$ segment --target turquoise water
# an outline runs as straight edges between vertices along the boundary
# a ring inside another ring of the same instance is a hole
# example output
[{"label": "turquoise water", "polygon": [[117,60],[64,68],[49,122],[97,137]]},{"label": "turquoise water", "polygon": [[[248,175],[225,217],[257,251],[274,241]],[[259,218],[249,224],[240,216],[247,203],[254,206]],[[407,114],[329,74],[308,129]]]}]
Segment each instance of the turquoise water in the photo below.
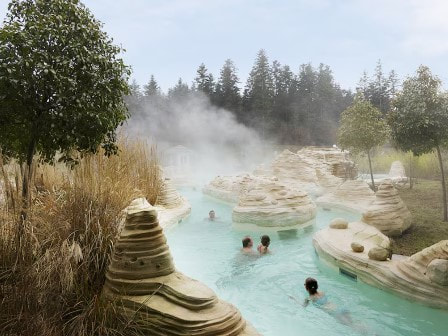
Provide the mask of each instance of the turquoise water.
[{"label": "turquoise water", "polygon": [[[167,232],[168,243],[172,252],[177,269],[189,276],[205,283],[216,292],[219,297],[236,305],[242,313],[262,334],[275,336],[338,335],[385,335],[389,336],[402,335],[448,335],[448,312],[430,308],[408,301],[339,274],[338,270],[326,264],[317,257],[312,245],[312,236],[315,231],[327,225],[332,218],[344,217],[350,220],[358,219],[356,215],[341,211],[327,211],[319,209],[315,226],[306,229],[281,234],[270,233],[273,254],[259,258],[251,258],[240,255],[241,238],[247,234],[252,236],[256,246],[259,241],[260,232],[254,233],[234,230],[231,223],[231,206],[203,195],[200,191],[182,190],[192,205],[192,213],[188,218]],[[287,296],[292,295],[301,303],[306,296],[303,284],[307,276],[315,277],[319,282],[320,289],[328,295],[329,299],[339,307],[348,309],[354,322],[352,326],[341,324],[332,316],[312,305],[304,308]],[[216,210],[219,222],[209,222],[206,218],[210,209]]]}]

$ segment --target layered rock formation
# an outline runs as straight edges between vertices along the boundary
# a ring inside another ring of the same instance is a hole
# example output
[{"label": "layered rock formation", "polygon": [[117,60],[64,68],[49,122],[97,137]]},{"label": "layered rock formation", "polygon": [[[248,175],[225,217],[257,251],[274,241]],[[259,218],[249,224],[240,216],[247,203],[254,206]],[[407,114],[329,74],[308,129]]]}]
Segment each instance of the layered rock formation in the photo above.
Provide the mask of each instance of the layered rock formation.
[{"label": "layered rock formation", "polygon": [[317,199],[315,203],[325,206],[331,206],[335,205],[342,208],[350,209],[361,212],[366,211],[371,204],[375,199],[375,194],[364,180],[347,180]]},{"label": "layered rock formation", "polygon": [[166,240],[157,218],[157,211],[144,199],[137,199],[128,207],[124,227],[116,244],[110,265],[107,272],[103,295],[121,304],[124,312],[136,320],[149,335],[257,335],[256,331],[242,318],[238,310],[232,305],[221,300],[206,286],[176,271],[173,262]]},{"label": "layered rock formation", "polygon": [[177,223],[188,215],[191,211],[191,206],[186,198],[180,195],[177,191],[173,186],[170,178],[164,178],[161,187],[156,203],[156,208],[163,224],[165,228]]},{"label": "layered rock formation", "polygon": [[398,189],[404,186],[408,181],[408,179],[406,175],[405,169],[401,161],[395,161],[393,162],[392,162],[388,176],[388,177]]},{"label": "layered rock formation", "polygon": [[313,244],[319,256],[341,268],[357,275],[358,279],[372,285],[392,292],[408,299],[416,300],[433,307],[448,309],[448,282],[444,282],[448,277],[448,240],[442,241],[417,253],[410,257],[390,258],[390,239],[375,228],[362,222],[349,223],[347,230],[327,228],[316,233],[313,238]]},{"label": "layered rock formation", "polygon": [[375,195],[375,199],[368,208],[367,211],[363,213],[362,221],[379,229],[383,233],[391,237],[396,236],[400,236],[411,224],[411,213],[399,196],[391,180],[384,180],[378,189]]},{"label": "layered rock formation", "polygon": [[207,185],[203,188],[203,192],[208,195],[230,203],[238,203],[240,197],[244,195],[249,191],[253,189],[261,182],[267,179],[267,177],[261,176],[256,176],[248,174],[242,174],[244,175],[228,176],[218,176],[215,178]]},{"label": "layered rock formation", "polygon": [[274,181],[262,183],[241,197],[239,203],[233,210],[232,217],[233,221],[237,223],[254,224],[261,227],[275,227],[279,228],[290,227],[295,227],[302,224],[311,224],[316,215],[316,206],[306,193],[293,188],[286,187],[284,184]]}]

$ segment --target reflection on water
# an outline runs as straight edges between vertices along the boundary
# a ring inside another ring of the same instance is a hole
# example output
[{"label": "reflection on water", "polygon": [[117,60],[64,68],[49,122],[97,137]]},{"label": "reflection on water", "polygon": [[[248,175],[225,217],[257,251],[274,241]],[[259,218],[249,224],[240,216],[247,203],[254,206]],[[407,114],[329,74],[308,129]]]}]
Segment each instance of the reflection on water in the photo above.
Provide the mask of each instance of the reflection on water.
[{"label": "reflection on water", "polygon": [[[358,216],[340,211],[319,211],[315,225],[304,229],[292,230],[275,233],[270,231],[272,253],[261,257],[241,254],[241,239],[249,234],[254,241],[254,249],[263,233],[233,230],[231,219],[231,207],[203,196],[199,191],[187,191],[186,195],[192,205],[191,216],[167,233],[168,241],[177,269],[209,286],[223,299],[236,305],[242,313],[264,336],[292,336],[323,335],[327,336],[363,334],[393,336],[415,336],[419,335],[444,336],[448,335],[448,324],[443,322],[448,320],[448,312],[429,308],[400,298],[362,283],[353,281],[339,274],[338,270],[323,263],[317,258],[312,243],[312,236],[315,231],[328,224],[332,218],[343,217],[349,220],[356,220]],[[335,317],[312,304],[305,308],[300,304],[307,296],[303,285],[305,278],[310,276],[316,278],[319,283],[320,290],[324,291],[335,306],[349,309],[350,315],[354,322],[352,326],[341,324]],[[214,209],[222,222],[218,223],[203,220],[210,209]]]}]

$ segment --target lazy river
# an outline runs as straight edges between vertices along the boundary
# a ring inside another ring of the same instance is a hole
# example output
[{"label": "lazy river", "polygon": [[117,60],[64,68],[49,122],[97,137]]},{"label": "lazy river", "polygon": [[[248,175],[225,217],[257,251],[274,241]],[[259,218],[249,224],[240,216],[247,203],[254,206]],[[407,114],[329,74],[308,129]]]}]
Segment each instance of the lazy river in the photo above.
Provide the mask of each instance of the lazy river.
[{"label": "lazy river", "polygon": [[[342,217],[353,221],[360,217],[352,213],[336,210],[326,210],[319,208],[315,224],[309,228],[281,233],[270,232],[272,255],[254,258],[243,256],[239,253],[242,237],[249,234],[254,240],[255,249],[263,232],[245,232],[233,228],[231,219],[232,207],[192,189],[185,189],[180,192],[189,200],[192,206],[192,211],[190,216],[166,232],[169,244],[177,269],[189,276],[204,283],[214,290],[219,297],[237,306],[246,320],[250,321],[260,333],[267,336],[348,335],[376,335],[395,336],[432,335],[436,336],[448,335],[448,312],[431,308],[403,299],[340,274],[339,270],[320,260],[316,254],[312,245],[313,233],[327,225],[332,218]],[[354,322],[352,326],[341,324],[332,316],[312,304],[305,308],[300,305],[306,296],[303,284],[305,279],[310,276],[319,280],[319,288],[328,295],[329,300],[341,308],[348,309]],[[214,209],[219,221],[211,222],[206,219],[210,209]],[[300,304],[288,296],[293,295]]]}]

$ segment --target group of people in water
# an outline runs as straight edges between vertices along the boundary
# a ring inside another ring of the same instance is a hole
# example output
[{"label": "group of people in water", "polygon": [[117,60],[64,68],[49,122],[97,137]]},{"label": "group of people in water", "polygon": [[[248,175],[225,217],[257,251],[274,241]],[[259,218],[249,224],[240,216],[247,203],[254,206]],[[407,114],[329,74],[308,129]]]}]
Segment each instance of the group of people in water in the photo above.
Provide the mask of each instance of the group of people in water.
[{"label": "group of people in water", "polygon": [[[260,255],[268,254],[271,252],[269,248],[270,242],[270,238],[268,235],[264,235],[260,237],[260,242],[258,246],[257,245],[257,250]],[[242,253],[252,255],[257,253],[253,250],[253,241],[251,237],[249,236],[245,236],[242,240],[242,246],[243,246],[241,250]]]}]

